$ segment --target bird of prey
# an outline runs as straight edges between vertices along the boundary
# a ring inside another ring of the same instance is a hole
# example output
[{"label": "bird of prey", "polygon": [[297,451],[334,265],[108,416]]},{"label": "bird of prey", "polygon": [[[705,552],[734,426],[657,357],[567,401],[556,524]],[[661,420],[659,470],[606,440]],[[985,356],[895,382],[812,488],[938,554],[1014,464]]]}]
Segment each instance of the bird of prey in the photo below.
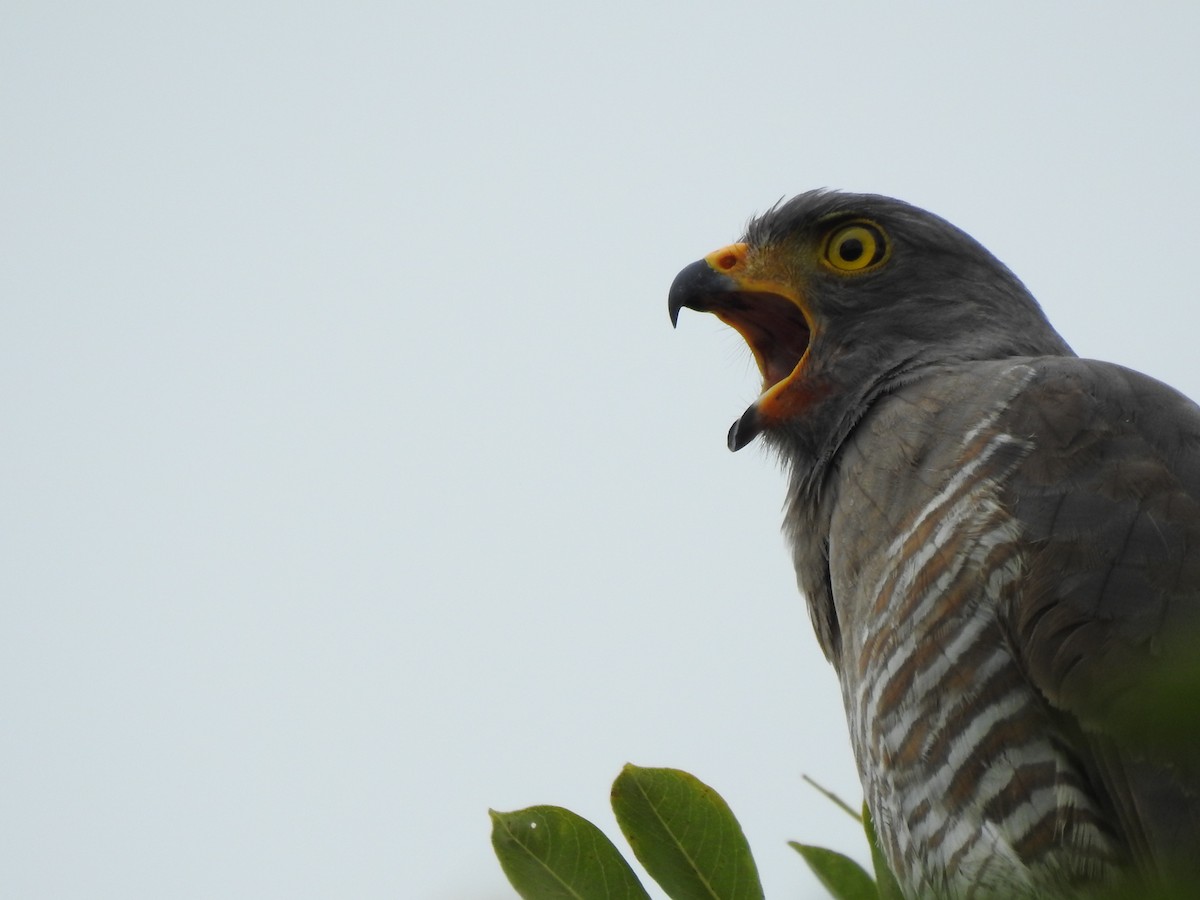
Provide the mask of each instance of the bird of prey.
[{"label": "bird of prey", "polygon": [[669,291],[672,324],[684,307],[714,314],[745,338],[762,373],[763,391],[728,432],[729,449],[738,450],[761,435],[789,471],[784,528],[820,645],[838,674],[856,761],[882,850],[907,897],[1087,897],[1181,888],[1184,896],[1200,896],[1200,692],[1193,690],[1173,709],[1170,688],[1194,686],[1200,654],[1200,408],[1177,391],[1135,370],[1075,356],[1018,278],[970,236],[939,217],[892,198],[816,190],[777,205],[751,221],[743,238],[682,269]]}]

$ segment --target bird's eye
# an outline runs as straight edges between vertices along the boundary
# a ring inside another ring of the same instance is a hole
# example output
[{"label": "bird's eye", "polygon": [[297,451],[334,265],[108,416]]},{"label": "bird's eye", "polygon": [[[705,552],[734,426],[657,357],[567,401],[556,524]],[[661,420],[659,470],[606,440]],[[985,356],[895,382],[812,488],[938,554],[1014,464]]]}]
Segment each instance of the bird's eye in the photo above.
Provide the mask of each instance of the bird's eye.
[{"label": "bird's eye", "polygon": [[836,270],[855,273],[869,269],[884,261],[887,254],[887,245],[882,231],[872,223],[864,222],[855,222],[835,228],[828,236],[824,245],[823,260]]}]

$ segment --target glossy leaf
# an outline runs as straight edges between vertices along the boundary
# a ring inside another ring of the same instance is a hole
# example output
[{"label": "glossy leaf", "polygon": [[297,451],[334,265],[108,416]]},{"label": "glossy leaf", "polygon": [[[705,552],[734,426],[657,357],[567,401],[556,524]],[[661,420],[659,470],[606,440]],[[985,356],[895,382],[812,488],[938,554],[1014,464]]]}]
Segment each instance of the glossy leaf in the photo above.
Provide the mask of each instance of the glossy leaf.
[{"label": "glossy leaf", "polygon": [[720,794],[688,773],[673,769],[645,768],[627,765],[613,784],[612,804],[618,823],[643,866],[673,900],[762,900],[763,893],[757,869],[741,827]]},{"label": "glossy leaf", "polygon": [[824,848],[790,842],[790,846],[797,850],[816,876],[836,900],[878,900],[879,896],[875,883],[868,873],[856,862],[845,855]]},{"label": "glossy leaf", "polygon": [[864,801],[862,813],[862,820],[871,853],[876,883],[876,887],[880,900],[904,900],[903,895],[895,878],[880,848],[877,836],[869,810]]},{"label": "glossy leaf", "polygon": [[553,806],[536,806],[509,813],[491,811],[493,848],[507,877],[519,895],[527,900],[649,900],[649,896],[626,861],[608,838],[591,822],[566,809]]},{"label": "glossy leaf", "polygon": [[853,819],[861,824],[863,820],[861,814],[853,809],[850,805],[834,792],[826,788],[806,774],[802,774],[800,778]]}]

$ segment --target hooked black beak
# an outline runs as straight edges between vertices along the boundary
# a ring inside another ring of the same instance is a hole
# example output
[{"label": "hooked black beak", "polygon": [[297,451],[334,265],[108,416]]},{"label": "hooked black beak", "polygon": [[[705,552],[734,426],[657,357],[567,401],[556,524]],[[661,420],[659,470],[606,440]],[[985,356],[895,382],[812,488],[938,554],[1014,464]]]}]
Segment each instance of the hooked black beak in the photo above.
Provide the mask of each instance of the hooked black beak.
[{"label": "hooked black beak", "polygon": [[728,301],[729,295],[737,292],[741,288],[733,277],[718,272],[711,267],[707,260],[701,259],[683,268],[674,279],[669,292],[668,305],[672,326],[676,327],[680,311],[685,307],[704,312],[712,311],[721,304],[716,298],[721,298]]}]

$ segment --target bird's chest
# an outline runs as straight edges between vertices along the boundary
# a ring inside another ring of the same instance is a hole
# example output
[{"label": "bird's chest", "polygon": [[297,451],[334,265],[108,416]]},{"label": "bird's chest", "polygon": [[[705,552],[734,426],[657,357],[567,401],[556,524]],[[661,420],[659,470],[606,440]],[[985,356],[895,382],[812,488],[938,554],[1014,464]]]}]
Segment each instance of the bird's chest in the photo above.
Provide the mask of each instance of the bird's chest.
[{"label": "bird's chest", "polygon": [[[998,500],[999,486],[1021,449],[1019,442],[995,429],[978,427],[953,449],[953,457],[939,460],[924,453],[911,434],[896,433],[843,474],[829,545],[830,585],[841,633],[840,680],[858,767],[885,852],[904,886],[915,896],[961,896],[969,885],[973,896],[1023,896],[1094,876],[1099,872],[1076,872],[1074,846],[1098,840],[1076,814],[1094,807],[1086,785],[1058,741],[1048,715],[1016,662],[1000,621],[1006,593],[1018,588],[1022,565],[1018,526]],[[895,474],[908,466],[905,479]]]},{"label": "bird's chest", "polygon": [[986,505],[962,512],[959,522],[950,510],[925,538],[890,546],[857,571],[859,582],[835,584],[835,596],[852,597],[858,615],[843,619],[842,689],[854,749],[867,797],[891,863],[918,895],[954,895],[954,882],[979,883],[990,867],[998,894],[1016,896],[1031,876],[1019,848],[1032,825],[1055,812],[1060,771],[1065,763],[1047,735],[1047,722],[1012,656],[995,615],[998,594],[1015,578],[1016,566],[1003,522]]}]

